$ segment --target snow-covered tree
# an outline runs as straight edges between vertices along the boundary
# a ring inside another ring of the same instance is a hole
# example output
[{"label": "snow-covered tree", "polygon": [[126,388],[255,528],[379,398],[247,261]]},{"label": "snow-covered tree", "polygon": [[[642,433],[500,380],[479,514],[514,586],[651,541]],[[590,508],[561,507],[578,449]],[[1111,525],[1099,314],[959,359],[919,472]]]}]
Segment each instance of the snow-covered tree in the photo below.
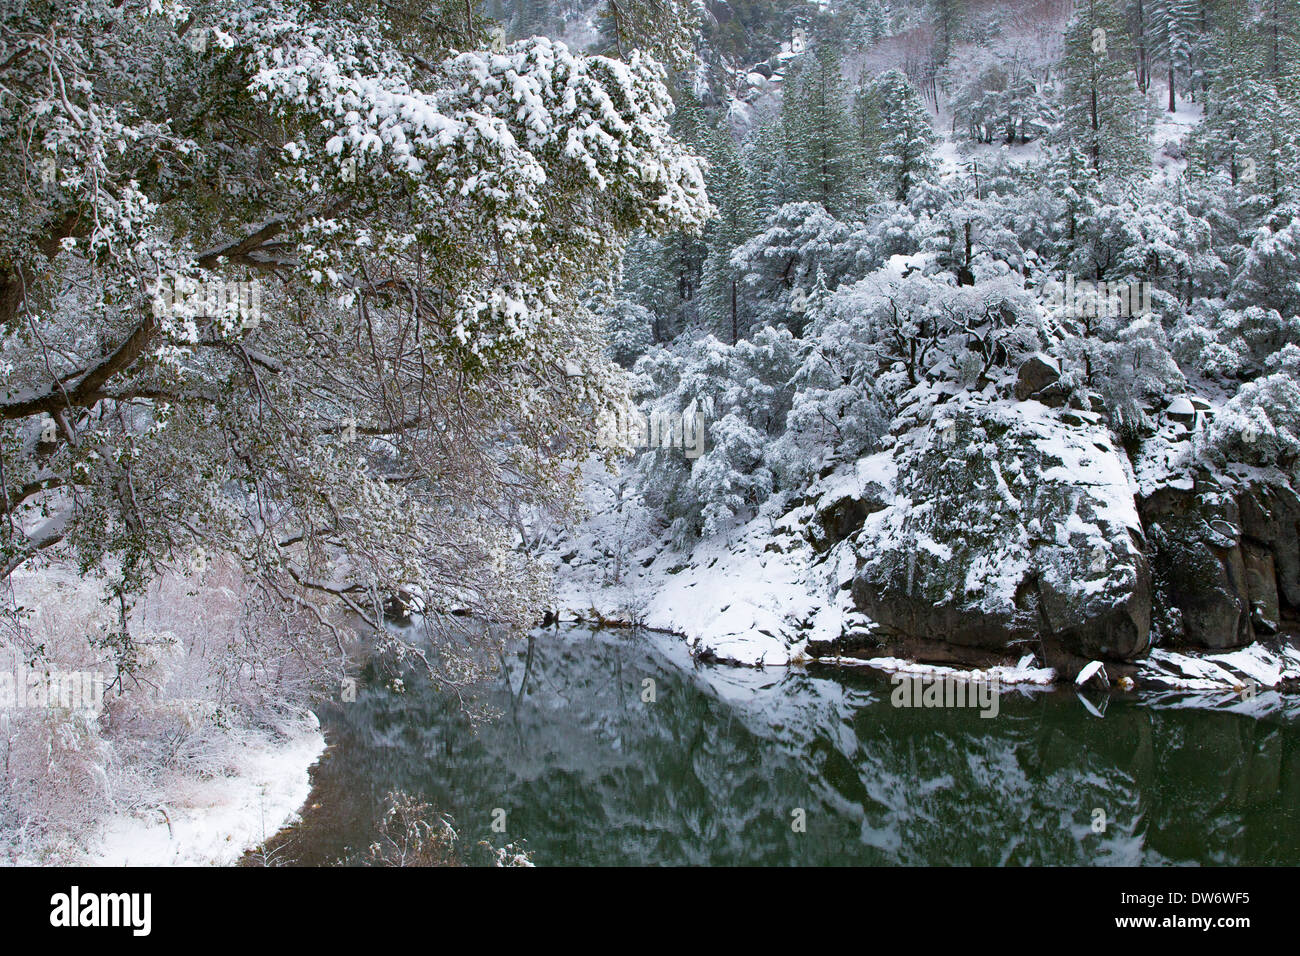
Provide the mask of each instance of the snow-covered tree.
[{"label": "snow-covered tree", "polygon": [[813,56],[802,58],[792,70],[784,88],[781,116],[782,138],[787,160],[792,170],[798,199],[819,204],[833,214],[840,214],[853,207],[857,184],[855,174],[859,165],[849,127],[849,115],[839,59],[831,46],[820,46]]},{"label": "snow-covered tree", "polygon": [[656,319],[654,314],[642,306],[623,298],[618,298],[607,304],[601,311],[605,318],[610,355],[613,360],[625,368],[629,368],[655,344],[654,330]]},{"label": "snow-covered tree", "polygon": [[652,351],[636,365],[635,372],[641,383],[644,413],[669,418],[688,412],[699,415],[709,434],[704,454],[692,461],[679,449],[653,446],[642,453],[636,463],[645,500],[671,523],[673,537],[683,545],[700,534],[711,535],[723,530],[730,521],[760,503],[775,489],[775,478],[766,458],[772,438],[784,430],[792,399],[792,382],[798,363],[799,346],[789,330],[766,328],[732,346],[709,336],[681,339],[671,348]]},{"label": "snow-covered tree", "polygon": [[349,2],[110,0],[49,0],[5,7],[0,20],[0,208],[9,227],[0,243],[0,476],[6,519],[0,526],[2,574],[58,547],[126,603],[165,567],[198,568],[217,554],[237,560],[268,596],[327,626],[336,607],[375,623],[391,595],[421,593],[434,623],[458,607],[505,626],[529,623],[538,599],[535,570],[514,552],[504,512],[521,502],[561,502],[572,461],[596,441],[593,413],[619,391],[617,371],[604,355],[600,321],[579,300],[583,287],[610,274],[628,234],[701,229],[709,213],[699,162],[671,138],[664,68],[635,50],[622,60],[580,56],[545,38],[523,40],[492,50],[477,21],[411,4],[374,9]]},{"label": "snow-covered tree", "polygon": [[1149,120],[1145,101],[1138,90],[1132,69],[1133,61],[1131,40],[1114,0],[1082,0],[1066,30],[1064,55],[1060,64],[1061,81],[1060,96],[1061,121],[1056,140],[1063,148],[1080,150],[1095,173],[1104,178],[1124,178],[1148,167]]},{"label": "snow-covered tree", "polygon": [[853,122],[868,179],[885,198],[907,203],[915,186],[935,175],[935,164],[933,154],[936,138],[928,113],[915,89],[900,70],[889,70],[863,82],[856,95],[853,108]]},{"label": "snow-covered tree", "polygon": [[1049,130],[1050,106],[1034,77],[1016,61],[992,63],[976,73],[964,68],[951,104],[957,122],[969,138],[978,143],[992,143],[996,140],[1009,146],[1037,139]]},{"label": "snow-covered tree", "polygon": [[714,132],[708,152],[710,167],[706,180],[710,196],[714,199],[718,213],[706,229],[707,257],[703,267],[701,317],[703,326],[734,345],[740,338],[740,274],[731,264],[731,257],[738,246],[754,235],[760,225],[753,184],[730,135]]},{"label": "snow-covered tree", "polygon": [[1238,307],[1248,304],[1275,310],[1287,317],[1300,316],[1300,217],[1293,217],[1286,225],[1275,231],[1266,225],[1259,228],[1252,238],[1244,261],[1232,284],[1228,299],[1229,304]]},{"label": "snow-covered tree", "polygon": [[1221,462],[1239,462],[1260,467],[1278,467],[1296,480],[1296,463],[1300,461],[1300,384],[1290,374],[1276,373],[1243,385],[1237,394],[1223,407],[1202,440],[1202,451]]},{"label": "snow-covered tree", "polygon": [[[896,404],[908,390],[942,381],[981,391],[1026,355],[1045,347],[1040,309],[1014,273],[972,286],[959,286],[951,273],[900,272],[888,267],[836,292],[817,313],[808,333],[822,351],[849,349],[852,363],[866,366],[846,372],[850,381],[872,378],[881,394]],[[848,360],[840,356],[835,363],[844,367]],[[968,356],[976,361],[973,369],[965,360]]]},{"label": "snow-covered tree", "polygon": [[854,229],[814,203],[790,203],[776,210],[763,231],[738,247],[732,255],[731,266],[741,278],[738,312],[742,337],[755,327],[785,325],[797,332],[803,328],[809,305],[809,298],[820,274],[831,289],[855,268],[856,245],[852,240]]},{"label": "snow-covered tree", "polygon": [[1274,209],[1296,197],[1295,179],[1300,173],[1300,109],[1288,79],[1271,74],[1272,50],[1259,50],[1257,35],[1244,24],[1232,23],[1218,33],[1222,62],[1214,72],[1206,115],[1190,137],[1190,151],[1196,170],[1204,175],[1226,175],[1244,202],[1253,202],[1262,209]]}]

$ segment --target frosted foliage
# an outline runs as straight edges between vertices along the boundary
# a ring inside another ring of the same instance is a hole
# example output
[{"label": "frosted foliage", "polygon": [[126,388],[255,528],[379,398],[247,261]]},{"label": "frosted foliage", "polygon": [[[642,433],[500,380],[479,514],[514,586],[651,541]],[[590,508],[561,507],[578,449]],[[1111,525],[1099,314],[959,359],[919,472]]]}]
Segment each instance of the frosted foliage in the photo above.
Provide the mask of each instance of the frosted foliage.
[{"label": "frosted foliage", "polygon": [[114,666],[115,636],[123,624],[113,608],[102,603],[97,584],[57,570],[20,571],[10,579],[13,599],[28,612],[4,630],[8,649],[0,654],[0,672],[11,674],[32,664],[52,672],[88,672],[102,675],[107,685],[99,714],[56,708],[4,708],[0,716],[0,858],[12,863],[82,862],[96,851],[99,828],[110,818],[137,818],[155,823],[182,812],[206,780],[236,773],[245,747],[272,745],[302,725],[310,695],[337,678],[309,663],[324,654],[306,638],[305,620],[260,601],[253,583],[228,562],[207,567],[201,579],[164,576],[137,603],[126,622],[136,635],[134,677],[117,680]]},{"label": "frosted foliage", "polygon": [[[536,562],[520,551],[511,512],[522,505],[562,509],[572,501],[577,461],[599,442],[595,422],[625,391],[621,370],[607,357],[601,319],[586,306],[585,288],[614,271],[631,232],[699,231],[712,211],[704,192],[703,163],[670,135],[666,70],[648,54],[628,49],[625,60],[578,54],[544,36],[464,50],[466,34],[424,17],[414,26],[391,8],[361,14],[354,5],[276,0],[257,5],[211,0],[184,6],[62,0],[3,13],[0,89],[0,211],[18,227],[0,243],[0,460],[6,515],[0,531],[0,566],[6,576],[41,553],[58,553],[88,569],[105,568],[104,590],[129,607],[161,572],[228,555],[257,580],[260,591],[338,642],[337,607],[376,627],[389,601],[421,602],[435,631],[459,631],[449,612],[471,610],[500,633],[532,624],[543,582]],[[258,315],[211,307],[212,297],[174,291],[258,282]],[[177,105],[156,95],[157,76],[194,93]],[[455,682],[474,670],[451,653],[441,656]]]}]

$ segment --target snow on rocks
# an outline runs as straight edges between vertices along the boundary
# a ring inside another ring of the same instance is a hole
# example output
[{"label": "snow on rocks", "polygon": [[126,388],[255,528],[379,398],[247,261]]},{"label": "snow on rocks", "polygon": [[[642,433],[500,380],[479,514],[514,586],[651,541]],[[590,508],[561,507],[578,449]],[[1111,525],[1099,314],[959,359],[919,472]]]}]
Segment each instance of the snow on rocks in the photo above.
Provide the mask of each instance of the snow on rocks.
[{"label": "snow on rocks", "polygon": [[1193,690],[1248,689],[1252,684],[1263,688],[1277,688],[1300,680],[1300,649],[1289,642],[1279,642],[1271,645],[1259,643],[1225,653],[1193,653],[1158,647],[1140,664],[1139,675],[1144,685]]},{"label": "snow on rocks", "polygon": [[[1300,676],[1298,652],[1251,645],[1233,655],[1193,656],[1167,647],[1142,660],[1151,647],[1153,592],[1143,491],[1172,487],[1184,478],[1177,452],[1188,443],[1155,436],[1133,467],[1101,423],[1034,401],[997,400],[967,393],[938,403],[877,453],[842,463],[795,497],[775,496],[750,520],[681,552],[646,530],[632,542],[627,529],[648,517],[609,490],[624,479],[589,482],[589,493],[604,494],[588,521],[556,542],[556,602],[561,618],[636,623],[682,635],[696,657],[750,665],[782,665],[810,658],[839,665],[854,662],[888,669],[906,666],[976,668],[1009,681],[1073,680],[1128,689],[1136,683],[1207,692],[1235,687],[1248,677],[1264,686],[1282,686]],[[1270,498],[1249,508],[1259,541],[1275,541],[1291,512]],[[1289,583],[1291,553],[1278,546],[1280,585]],[[1272,621],[1274,605],[1261,599],[1244,612]],[[619,551],[620,575],[610,576],[612,551]]]},{"label": "snow on rocks", "polygon": [[[820,659],[914,657],[970,666],[1009,666],[1032,644],[1050,656],[1036,670],[1055,668],[1071,678],[1091,659],[1130,660],[1147,650],[1149,635],[1149,578],[1130,474],[1103,427],[1063,423],[1059,412],[1032,401],[1019,403],[964,399],[946,404],[940,417],[953,434],[941,440],[928,420],[900,437],[891,448],[843,465],[813,484],[798,501],[774,497],[747,523],[699,542],[685,555],[647,533],[640,542],[627,541],[627,529],[638,521],[635,503],[615,503],[617,479],[588,480],[593,516],[554,544],[558,618],[636,623],[681,634],[699,656],[752,665],[781,665],[809,654]],[[1043,621],[1052,629],[1040,643]]]},{"label": "snow on rocks", "polygon": [[1081,670],[1074,680],[1077,685],[1084,685],[1095,676],[1099,676],[1104,682],[1105,678],[1104,666],[1102,662],[1094,660],[1090,662]]},{"label": "snow on rocks", "polygon": [[1057,674],[1053,668],[1035,666],[1034,655],[1025,655],[1016,665],[994,665],[984,668],[965,669],[944,665],[926,664],[894,657],[859,658],[855,657],[820,657],[819,662],[850,666],[865,666],[891,673],[938,679],[950,677],[974,682],[995,681],[1004,685],[1048,686],[1056,682]]},{"label": "snow on rocks", "polygon": [[857,607],[880,626],[883,645],[928,639],[970,649],[1011,653],[1013,646],[1040,638],[1049,663],[1071,676],[1090,659],[1131,660],[1148,649],[1150,579],[1132,485],[1123,460],[1103,428],[1063,422],[1058,414],[1037,402],[969,402],[945,409],[945,419],[957,423],[954,441],[932,442],[931,427],[923,424],[901,439],[896,453],[899,469],[889,506],[870,515],[855,540],[863,565],[852,586]]}]

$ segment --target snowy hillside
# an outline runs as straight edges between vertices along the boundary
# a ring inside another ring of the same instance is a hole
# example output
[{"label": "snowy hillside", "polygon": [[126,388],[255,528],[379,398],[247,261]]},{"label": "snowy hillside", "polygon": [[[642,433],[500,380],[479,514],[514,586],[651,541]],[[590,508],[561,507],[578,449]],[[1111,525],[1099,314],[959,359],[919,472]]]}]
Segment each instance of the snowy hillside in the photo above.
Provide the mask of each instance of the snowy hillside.
[{"label": "snowy hillside", "polygon": [[[684,98],[674,122],[711,157],[710,190],[720,216],[701,237],[644,238],[631,247],[610,329],[647,421],[682,419],[708,435],[702,449],[646,432],[614,480],[588,471],[590,519],[548,537],[559,615],[636,622],[682,634],[699,655],[763,666],[816,657],[912,660],[942,665],[1051,668],[1065,681],[1099,660],[1108,680],[1287,684],[1295,680],[1300,500],[1295,493],[1300,302],[1281,270],[1297,263],[1298,200],[1278,176],[1300,161],[1259,147],[1300,131],[1272,50],[1256,50],[1228,16],[1205,29],[1176,7],[1141,12],[1107,3],[937,4],[929,8],[844,3],[803,18],[764,62],[745,66],[726,100]],[[1202,64],[1216,42],[1243,52],[1212,84]]]}]

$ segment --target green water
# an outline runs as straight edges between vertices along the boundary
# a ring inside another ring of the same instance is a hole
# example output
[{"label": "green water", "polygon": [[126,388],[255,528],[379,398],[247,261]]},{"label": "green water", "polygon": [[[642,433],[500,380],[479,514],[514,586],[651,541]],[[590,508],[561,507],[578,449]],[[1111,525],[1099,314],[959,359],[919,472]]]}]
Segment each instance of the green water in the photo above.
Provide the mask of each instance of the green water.
[{"label": "green water", "polygon": [[[1225,698],[1146,693],[1080,700],[1074,691],[1003,691],[994,719],[971,709],[909,709],[892,707],[889,677],[867,669],[752,670],[693,664],[671,636],[546,631],[507,654],[504,675],[479,694],[502,714],[474,731],[455,702],[411,673],[401,694],[379,687],[363,689],[355,703],[334,705],[321,714],[331,747],[314,774],[315,788],[302,824],[282,837],[281,861],[314,864],[354,860],[369,842],[388,791],[404,790],[451,814],[465,844],[523,842],[537,865],[634,864],[838,865],[843,864],[1300,864],[1300,723],[1293,698],[1267,693],[1247,705]],[[504,810],[504,834],[491,827],[497,810]],[[1095,809],[1105,814],[1105,832],[1094,830]]]}]

